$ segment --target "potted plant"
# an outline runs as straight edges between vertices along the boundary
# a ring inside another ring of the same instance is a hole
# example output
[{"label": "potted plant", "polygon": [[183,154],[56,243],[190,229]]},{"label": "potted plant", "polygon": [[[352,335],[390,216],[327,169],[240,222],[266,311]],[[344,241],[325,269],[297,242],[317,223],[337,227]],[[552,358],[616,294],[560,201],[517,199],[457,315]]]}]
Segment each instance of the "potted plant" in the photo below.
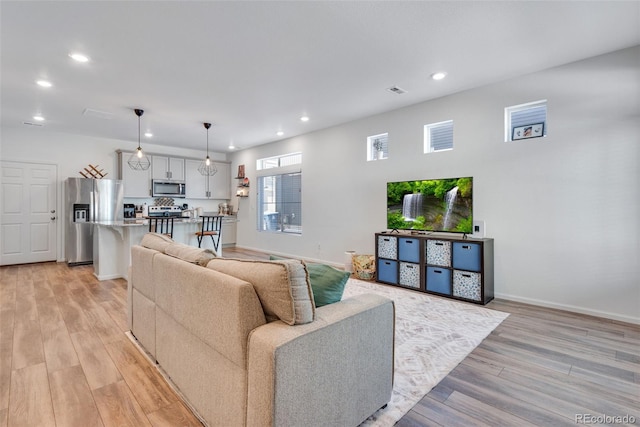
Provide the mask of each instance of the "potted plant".
[{"label": "potted plant", "polygon": [[374,158],[378,159],[382,159],[384,155],[383,148],[383,144],[381,140],[379,139],[375,139],[372,145],[376,153],[375,154]]}]

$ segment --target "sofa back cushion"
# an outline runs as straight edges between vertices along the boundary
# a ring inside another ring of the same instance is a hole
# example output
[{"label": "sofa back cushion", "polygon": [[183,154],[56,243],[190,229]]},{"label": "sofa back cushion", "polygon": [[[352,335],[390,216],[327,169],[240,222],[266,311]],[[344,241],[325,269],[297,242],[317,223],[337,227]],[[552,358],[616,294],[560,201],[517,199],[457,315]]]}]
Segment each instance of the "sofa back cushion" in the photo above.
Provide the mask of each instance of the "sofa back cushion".
[{"label": "sofa back cushion", "polygon": [[207,263],[206,267],[246,281],[252,284],[259,298],[266,317],[267,321],[280,320],[290,325],[309,323],[315,319],[315,306],[307,270],[303,262],[296,260],[268,261],[244,260],[224,258],[216,258]]},{"label": "sofa back cushion", "polygon": [[175,242],[169,237],[158,233],[151,232],[144,235],[141,241],[140,245],[146,248],[155,250],[164,253],[167,246]]},{"label": "sofa back cushion", "polygon": [[216,257],[215,253],[209,249],[204,249],[179,243],[170,243],[165,249],[165,254],[188,262],[202,266],[206,266],[210,260]]}]

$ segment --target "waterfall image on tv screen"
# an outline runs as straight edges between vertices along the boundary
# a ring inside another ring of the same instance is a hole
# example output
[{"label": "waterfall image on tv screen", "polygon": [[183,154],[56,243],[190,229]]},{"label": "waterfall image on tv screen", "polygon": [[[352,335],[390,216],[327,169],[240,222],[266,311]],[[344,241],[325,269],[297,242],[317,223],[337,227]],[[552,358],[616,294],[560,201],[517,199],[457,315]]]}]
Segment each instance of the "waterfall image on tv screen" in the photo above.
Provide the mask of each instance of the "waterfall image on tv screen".
[{"label": "waterfall image on tv screen", "polygon": [[472,197],[473,183],[472,177],[459,178],[393,182],[387,183],[387,228],[401,230],[438,231],[465,233],[472,233],[473,218],[472,213],[473,201]]}]

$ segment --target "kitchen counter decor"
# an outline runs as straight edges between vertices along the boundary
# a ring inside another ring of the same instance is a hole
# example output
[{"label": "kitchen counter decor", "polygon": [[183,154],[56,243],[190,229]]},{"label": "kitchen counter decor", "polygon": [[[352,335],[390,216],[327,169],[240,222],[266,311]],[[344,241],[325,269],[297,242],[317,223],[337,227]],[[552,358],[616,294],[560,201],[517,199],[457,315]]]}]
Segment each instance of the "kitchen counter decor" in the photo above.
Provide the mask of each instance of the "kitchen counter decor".
[{"label": "kitchen counter decor", "polygon": [[100,179],[106,176],[108,174],[102,169],[98,170],[99,165],[93,165],[89,164],[88,167],[84,167],[84,173],[83,171],[79,171],[80,175],[85,178],[89,178]]}]

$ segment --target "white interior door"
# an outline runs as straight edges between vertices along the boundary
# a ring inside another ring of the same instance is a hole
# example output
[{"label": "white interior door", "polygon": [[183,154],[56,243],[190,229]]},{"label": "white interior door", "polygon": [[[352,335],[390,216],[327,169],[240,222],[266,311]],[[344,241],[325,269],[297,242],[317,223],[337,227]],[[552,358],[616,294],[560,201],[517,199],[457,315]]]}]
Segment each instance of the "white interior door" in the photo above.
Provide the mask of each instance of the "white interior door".
[{"label": "white interior door", "polygon": [[56,260],[56,220],[57,216],[56,205],[57,166],[53,165],[2,161],[1,165],[0,198],[2,202],[0,209],[0,265],[18,264],[49,261]]}]

